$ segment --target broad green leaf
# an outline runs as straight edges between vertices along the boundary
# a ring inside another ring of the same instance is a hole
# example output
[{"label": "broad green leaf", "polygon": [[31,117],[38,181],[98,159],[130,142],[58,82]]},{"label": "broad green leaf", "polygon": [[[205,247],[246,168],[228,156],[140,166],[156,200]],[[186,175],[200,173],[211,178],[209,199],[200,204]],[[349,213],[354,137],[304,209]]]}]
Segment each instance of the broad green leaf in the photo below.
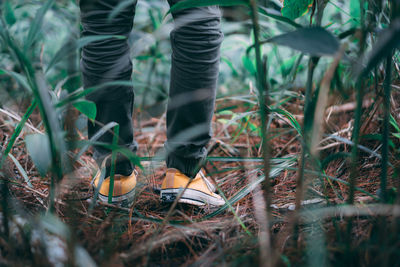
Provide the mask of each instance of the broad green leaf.
[{"label": "broad green leaf", "polygon": [[281,11],[283,16],[293,20],[297,18],[302,16],[307,13],[309,9],[312,4],[313,0],[284,0],[283,3],[283,7]]},{"label": "broad green leaf", "polygon": [[5,0],[3,8],[4,8],[4,18],[7,24],[11,26],[16,23],[16,18],[11,4],[9,0]]},{"label": "broad green leaf", "polygon": [[83,47],[92,42],[100,41],[112,38],[122,39],[126,39],[126,37],[121,35],[99,35],[95,36],[88,36],[81,38],[76,41],[76,43],[72,43],[68,42],[65,44],[59,49],[51,60],[46,69],[47,73],[53,66],[59,62],[64,58],[70,55],[75,51],[82,48]]},{"label": "broad green leaf", "polygon": [[86,100],[81,100],[76,102],[75,103],[74,101],[73,106],[83,114],[87,116],[91,121],[95,120],[97,111],[96,106],[96,105],[94,102]]},{"label": "broad green leaf", "polygon": [[51,7],[54,4],[55,0],[48,0],[37,12],[35,17],[31,25],[30,24],[30,29],[27,37],[25,41],[25,45],[24,47],[26,51],[34,42],[35,42],[42,27],[44,17],[47,12]]},{"label": "broad green leaf", "polygon": [[354,20],[351,21],[353,25],[358,26],[359,24],[361,14],[360,5],[360,0],[350,0],[350,14]]},{"label": "broad green leaf", "polygon": [[217,113],[220,115],[228,115],[233,116],[235,113],[231,110],[222,110]]},{"label": "broad green leaf", "polygon": [[41,176],[45,176],[51,164],[51,153],[49,141],[48,136],[44,134],[32,134],[25,137],[25,143],[29,154],[33,162]]},{"label": "broad green leaf", "polygon": [[308,28],[301,28],[294,31],[273,37],[264,42],[271,42],[280,45],[286,46],[299,51],[305,54],[308,54],[314,56],[333,56],[339,49],[340,44],[337,38],[332,34],[326,30],[320,27],[310,27]]},{"label": "broad green leaf", "polygon": [[302,26],[289,18],[283,16],[278,13],[279,14],[274,14],[275,10],[268,9],[262,6],[257,7],[259,8],[258,10],[260,14],[270,17],[281,22],[283,22],[293,26],[296,28],[301,28]]},{"label": "broad green leaf", "polygon": [[217,5],[220,6],[232,6],[241,5],[248,6],[249,2],[245,0],[200,0],[202,1],[196,0],[184,0],[186,1],[181,1],[172,6],[166,15],[175,12],[179,10],[196,7],[209,6]]}]

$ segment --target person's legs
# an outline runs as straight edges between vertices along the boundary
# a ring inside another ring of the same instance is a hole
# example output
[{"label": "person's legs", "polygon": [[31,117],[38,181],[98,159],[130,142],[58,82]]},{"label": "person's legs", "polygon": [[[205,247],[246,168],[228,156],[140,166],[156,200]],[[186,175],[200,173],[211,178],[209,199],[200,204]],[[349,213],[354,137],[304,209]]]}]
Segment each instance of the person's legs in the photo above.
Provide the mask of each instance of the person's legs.
[{"label": "person's legs", "polygon": [[[220,57],[220,46],[223,39],[223,35],[220,29],[220,12],[218,7],[205,7],[185,9],[172,14],[175,21],[175,29],[171,32],[172,60],[169,100],[167,111],[167,141],[165,145],[167,153],[167,167],[177,169],[191,178],[196,176],[199,166],[206,156],[206,151],[205,147],[211,137],[211,124],[214,108]],[[168,0],[170,7],[181,0]]]},{"label": "person's legs", "polygon": [[[116,38],[109,38],[104,40],[92,42],[84,47],[82,51],[81,70],[82,70],[84,87],[85,89],[105,83],[119,80],[126,81],[131,81],[132,67],[129,55],[130,50],[127,40],[133,26],[133,19],[135,11],[135,4],[131,4],[123,10],[114,18],[109,21],[109,16],[112,11],[122,0],[80,0],[81,18],[82,28],[83,26],[82,36],[121,35],[126,37],[126,39]],[[95,102],[97,108],[96,123],[88,122],[88,133],[90,138],[100,129],[109,122],[117,122],[120,126],[119,144],[130,148],[136,151],[136,147],[133,137],[133,132],[132,117],[134,96],[132,86],[107,86],[91,94],[86,98]],[[133,168],[132,164],[128,161],[122,158],[117,162],[116,174],[128,175],[132,172]],[[102,161],[104,157],[111,152],[99,146],[95,146],[95,157],[98,162]],[[112,142],[113,134],[107,131],[98,141],[108,143]]]}]

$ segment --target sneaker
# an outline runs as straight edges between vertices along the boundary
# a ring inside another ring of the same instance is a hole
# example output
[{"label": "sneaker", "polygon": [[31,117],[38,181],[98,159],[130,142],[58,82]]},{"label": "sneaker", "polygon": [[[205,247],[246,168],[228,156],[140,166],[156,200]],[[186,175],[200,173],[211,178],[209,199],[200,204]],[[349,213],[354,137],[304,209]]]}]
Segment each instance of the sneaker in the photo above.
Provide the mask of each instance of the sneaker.
[{"label": "sneaker", "polygon": [[[137,173],[134,169],[131,174],[127,175],[115,174],[114,177],[114,181],[113,194],[112,198],[111,203],[122,206],[127,207],[133,202],[135,194],[135,189],[137,181]],[[110,176],[108,176],[101,182],[102,173],[99,167],[94,180],[93,185],[96,191],[97,188],[99,192],[98,195],[99,200],[104,203],[108,203],[108,199],[110,186]]]},{"label": "sneaker", "polygon": [[166,176],[163,181],[161,189],[160,198],[162,202],[170,203],[175,201],[179,194],[186,186],[189,181],[191,181],[189,185],[182,195],[178,202],[180,203],[184,203],[198,206],[202,206],[207,204],[213,206],[221,206],[225,204],[225,202],[222,197],[215,193],[215,188],[209,180],[205,176],[203,172],[201,171],[197,174],[195,178],[191,179],[187,176],[176,169],[170,168],[166,171]]}]

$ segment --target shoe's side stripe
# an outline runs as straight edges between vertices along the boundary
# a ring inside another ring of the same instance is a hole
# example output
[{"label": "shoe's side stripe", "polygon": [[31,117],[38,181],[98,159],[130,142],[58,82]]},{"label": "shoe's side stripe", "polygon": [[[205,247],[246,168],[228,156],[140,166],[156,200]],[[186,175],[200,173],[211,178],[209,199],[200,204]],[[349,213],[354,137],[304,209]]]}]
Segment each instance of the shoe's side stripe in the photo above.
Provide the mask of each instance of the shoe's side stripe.
[{"label": "shoe's side stripe", "polygon": [[[225,203],[220,203],[224,200],[221,200],[213,196],[198,190],[192,189],[186,189],[181,198],[179,201],[180,203],[182,199],[189,199],[194,201],[207,203],[213,205],[220,205]],[[177,195],[181,192],[181,188],[177,189],[172,188],[170,189],[163,189],[162,188],[160,196],[162,200],[164,194],[172,194]]]},{"label": "shoe's side stripe", "polygon": [[174,171],[167,172],[166,176],[165,180],[166,178],[166,187],[169,188],[173,187],[174,185],[174,179],[176,172],[176,170],[172,170]]},{"label": "shoe's side stripe", "polygon": [[[117,196],[113,196],[112,199],[113,202],[118,200],[119,199],[123,200],[132,195],[134,195],[135,191],[135,188],[132,189],[132,190],[122,195]],[[107,198],[107,202],[108,200],[108,195],[101,194],[99,191],[99,197]]]},{"label": "shoe's side stripe", "polygon": [[[185,191],[185,192],[196,191],[202,194],[205,194],[209,196],[213,197],[213,195],[205,193],[205,192],[195,189],[189,188],[188,187]],[[161,192],[163,192],[165,190],[179,190],[178,193],[181,192],[179,191],[184,189],[182,188],[164,188],[166,189],[162,189]]]}]

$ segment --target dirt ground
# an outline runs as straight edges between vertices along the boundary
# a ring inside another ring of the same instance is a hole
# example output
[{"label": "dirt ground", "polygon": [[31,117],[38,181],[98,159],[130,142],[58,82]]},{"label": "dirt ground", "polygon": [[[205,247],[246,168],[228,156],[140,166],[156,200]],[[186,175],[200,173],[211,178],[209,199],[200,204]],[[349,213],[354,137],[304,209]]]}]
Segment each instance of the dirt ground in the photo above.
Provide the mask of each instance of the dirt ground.
[{"label": "dirt ground", "polygon": [[[93,191],[91,183],[95,168],[90,149],[74,166],[76,170],[63,179],[58,186],[55,214],[69,226],[73,237],[66,240],[65,251],[72,258],[68,245],[77,243],[85,249],[96,263],[103,266],[130,266],[134,265],[163,266],[193,266],[259,264],[259,246],[257,237],[260,232],[260,209],[256,195],[260,192],[262,183],[256,181],[263,175],[260,146],[261,140],[254,132],[243,132],[237,135],[239,127],[235,125],[227,126],[220,119],[230,120],[229,116],[217,114],[214,119],[214,136],[209,147],[210,159],[205,166],[206,173],[217,183],[227,199],[238,199],[230,207],[218,210],[207,207],[201,208],[179,205],[167,222],[163,220],[167,216],[170,206],[160,203],[158,193],[165,170],[165,163],[142,160],[143,169],[139,169],[139,185],[132,208],[124,208],[98,203],[93,208]],[[304,224],[295,232],[290,228],[295,200],[298,160],[300,152],[300,144],[286,118],[275,116],[270,127],[270,136],[279,135],[270,140],[272,158],[284,158],[270,163],[275,174],[271,179],[271,192],[270,225],[273,246],[284,256],[277,257],[277,265],[286,265],[289,261],[294,265],[301,265],[308,261],[306,248],[310,237],[314,240],[325,240],[327,259],[332,262],[341,262],[342,252],[346,250],[343,240],[349,221],[339,217],[320,221],[325,237],[321,239],[321,232],[313,231],[314,224]],[[10,161],[3,171],[11,177],[9,187],[13,202],[11,214],[22,214],[26,218],[32,218],[47,211],[50,177],[41,178],[27,153],[23,139],[24,135],[42,130],[37,112],[32,117],[13,149],[12,154],[26,173],[32,186],[27,184],[20,169]],[[310,202],[304,204],[305,210],[343,204],[349,196],[348,184],[351,165],[346,158],[336,158],[325,166],[325,177],[333,177],[337,180],[324,178],[314,172],[306,173],[307,189],[304,197]],[[27,245],[27,232],[20,230],[12,242],[0,237],[0,265],[55,265],[42,250],[34,250]],[[366,191],[356,193],[355,202],[359,205],[376,202],[380,173],[380,159],[369,152],[361,151],[356,186]],[[377,226],[375,217],[356,216],[352,222],[351,232],[356,237],[349,242],[355,255],[368,265],[376,262],[374,258],[379,242],[374,243],[373,232]],[[162,148],[165,138],[165,117],[153,118],[143,116],[136,128],[136,139],[139,144],[138,155],[142,157],[154,157]],[[341,102],[331,112],[325,126],[325,132],[350,140],[352,127],[353,109]],[[362,135],[379,133],[381,112],[377,103],[370,99],[365,108],[368,115],[362,127]],[[350,152],[351,146],[337,139],[327,138],[321,145],[321,158],[340,152]],[[4,144],[8,141],[19,118],[2,112],[0,116],[0,138]],[[284,108],[293,114],[298,121],[302,123],[301,103],[288,103]],[[365,138],[360,141],[362,145],[378,153],[381,145],[377,140]],[[223,102],[217,104],[217,109],[237,104],[236,113],[244,112],[239,103]],[[393,111],[399,113],[400,101],[393,101]],[[253,116],[249,121],[257,126],[259,121]],[[389,179],[389,188],[396,188],[393,179]],[[314,165],[307,165],[311,171],[318,171]],[[399,165],[399,159],[391,158],[392,162]],[[400,99],[400,94],[394,93],[394,99]],[[366,249],[358,249],[364,244],[368,244]],[[394,144],[399,146],[399,140],[393,139]],[[6,111],[16,110],[14,106]]]}]

